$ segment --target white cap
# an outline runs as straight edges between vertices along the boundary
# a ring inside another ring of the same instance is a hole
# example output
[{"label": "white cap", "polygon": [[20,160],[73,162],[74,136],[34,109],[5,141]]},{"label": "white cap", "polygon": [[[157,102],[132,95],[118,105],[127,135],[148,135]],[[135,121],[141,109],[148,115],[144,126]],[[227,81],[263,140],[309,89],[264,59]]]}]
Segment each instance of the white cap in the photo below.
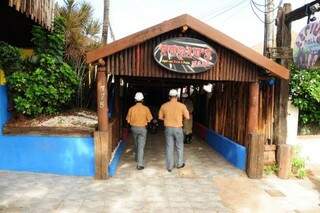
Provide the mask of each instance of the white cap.
[{"label": "white cap", "polygon": [[174,97],[178,95],[178,94],[177,90],[173,89],[172,88],[169,92],[169,96]]},{"label": "white cap", "polygon": [[183,93],[182,96],[183,98],[187,98],[188,96],[188,94],[187,93]]},{"label": "white cap", "polygon": [[135,97],[134,97],[136,101],[142,101],[144,98],[143,94],[141,92],[137,92],[135,95]]}]

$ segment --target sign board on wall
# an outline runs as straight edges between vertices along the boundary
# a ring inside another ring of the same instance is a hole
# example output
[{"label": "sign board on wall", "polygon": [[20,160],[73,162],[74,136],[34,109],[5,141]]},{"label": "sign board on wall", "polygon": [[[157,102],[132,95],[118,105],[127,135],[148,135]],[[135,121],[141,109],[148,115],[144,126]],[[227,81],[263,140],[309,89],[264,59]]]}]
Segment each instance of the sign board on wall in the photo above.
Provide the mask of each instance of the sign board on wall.
[{"label": "sign board on wall", "polygon": [[154,57],[157,62],[163,67],[169,70],[180,73],[191,74],[199,73],[204,72],[212,68],[216,63],[217,59],[217,55],[215,50],[205,42],[198,39],[186,37],[179,37],[162,41],[154,50]]},{"label": "sign board on wall", "polygon": [[304,27],[300,32],[297,37],[295,44],[295,46],[293,52],[294,63],[300,68],[305,68],[320,67],[320,22],[312,22]]}]

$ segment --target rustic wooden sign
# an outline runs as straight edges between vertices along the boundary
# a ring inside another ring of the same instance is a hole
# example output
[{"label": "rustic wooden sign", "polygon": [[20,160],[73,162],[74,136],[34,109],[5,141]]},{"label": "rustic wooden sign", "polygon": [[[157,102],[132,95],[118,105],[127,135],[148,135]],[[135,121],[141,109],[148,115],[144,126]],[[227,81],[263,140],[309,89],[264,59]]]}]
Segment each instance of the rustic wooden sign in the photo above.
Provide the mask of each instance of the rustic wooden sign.
[{"label": "rustic wooden sign", "polygon": [[187,74],[192,74],[204,72],[212,68],[216,64],[217,58],[217,54],[215,50],[205,42],[198,39],[187,37],[178,37],[176,38],[168,39],[162,42],[155,47],[154,52],[154,57],[157,62],[163,67],[171,71]]}]

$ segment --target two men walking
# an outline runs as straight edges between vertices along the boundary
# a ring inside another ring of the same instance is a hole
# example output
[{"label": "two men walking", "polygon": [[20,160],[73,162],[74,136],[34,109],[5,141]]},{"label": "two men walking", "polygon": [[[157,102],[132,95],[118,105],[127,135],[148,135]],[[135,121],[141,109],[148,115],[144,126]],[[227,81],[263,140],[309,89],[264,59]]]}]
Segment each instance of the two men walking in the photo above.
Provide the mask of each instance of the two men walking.
[{"label": "two men walking", "polygon": [[[163,120],[165,128],[166,148],[166,168],[170,173],[175,166],[179,169],[185,167],[184,158],[184,136],[182,128],[184,119],[190,119],[189,113],[186,106],[178,101],[177,98],[178,94],[177,90],[172,89],[169,93],[170,100],[162,105],[159,111],[159,119]],[[143,159],[144,148],[146,139],[146,134],[147,132],[146,127],[147,123],[151,121],[152,117],[149,108],[142,104],[143,98],[142,93],[137,93],[135,97],[137,104],[130,108],[128,112],[127,119],[128,123],[132,126],[132,130],[135,146],[136,155],[138,159],[138,163],[137,168],[139,170],[144,168]],[[175,153],[175,149],[176,151],[177,155],[176,166],[174,157]]]}]

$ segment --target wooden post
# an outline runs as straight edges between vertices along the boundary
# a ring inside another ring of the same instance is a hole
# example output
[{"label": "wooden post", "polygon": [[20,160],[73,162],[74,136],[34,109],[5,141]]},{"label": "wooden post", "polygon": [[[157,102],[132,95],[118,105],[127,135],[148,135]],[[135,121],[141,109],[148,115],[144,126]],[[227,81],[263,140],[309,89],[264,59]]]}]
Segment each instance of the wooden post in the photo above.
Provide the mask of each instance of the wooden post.
[{"label": "wooden post", "polygon": [[247,131],[249,134],[252,133],[257,133],[258,129],[258,125],[259,101],[259,82],[254,82],[249,84],[249,95],[248,110]]},{"label": "wooden post", "polygon": [[264,143],[262,139],[263,137],[258,134],[258,124],[259,102],[259,82],[254,82],[249,84],[249,100],[248,107],[247,130],[247,136],[246,147],[248,147],[247,168],[247,173],[249,178],[262,178],[263,173],[264,157]]},{"label": "wooden post", "polygon": [[263,136],[258,134],[252,133],[251,132],[248,136],[249,143],[248,154],[247,170],[247,174],[249,178],[258,179],[263,177],[264,156],[264,145]]},{"label": "wooden post", "polygon": [[[291,170],[291,151],[292,149],[289,145],[285,145],[287,138],[287,110],[289,94],[289,81],[281,79],[276,82],[275,87],[275,97],[274,120],[274,140],[277,146],[277,160],[279,167],[278,177],[282,178],[288,178]],[[291,45],[291,21],[287,22],[285,16],[291,12],[291,4],[284,4],[283,8],[279,8],[277,16],[277,48],[290,49]],[[283,58],[278,59],[278,63],[288,68],[292,60],[292,58],[283,57]]]},{"label": "wooden post", "polygon": [[118,119],[117,128],[118,128],[117,135],[117,140],[121,138],[120,137],[122,134],[122,127],[121,122],[123,118],[122,109],[120,93],[120,78],[116,78],[115,81],[115,114],[117,121]]},{"label": "wooden post", "polygon": [[107,92],[106,72],[105,62],[101,59],[100,58],[98,66],[97,83],[97,99],[98,123],[98,127],[99,131],[108,131],[108,111]]},{"label": "wooden post", "polygon": [[292,146],[286,144],[282,144],[278,146],[277,153],[277,159],[279,167],[278,174],[279,177],[285,179],[289,178],[289,177],[291,170],[291,166],[292,150]]},{"label": "wooden post", "polygon": [[107,179],[108,175],[108,168],[107,170],[109,159],[109,154],[110,150],[109,141],[109,133],[105,131],[98,131],[94,132],[95,161],[95,178],[99,180]]},{"label": "wooden post", "polygon": [[104,60],[100,59],[98,64],[97,85],[97,100],[98,122],[98,131],[94,133],[95,151],[95,179],[106,179],[108,176],[108,168],[107,170],[109,160],[108,158],[110,150],[110,145],[108,128],[108,108],[107,93],[106,70],[105,64]]},{"label": "wooden post", "polygon": [[[289,93],[289,85],[288,80],[279,79],[276,83],[275,88],[275,98],[274,121],[274,140],[277,145],[286,143],[287,133],[287,109]],[[287,49],[291,47],[291,23],[285,23],[285,17],[291,10],[291,4],[284,4],[284,8],[279,8],[277,16],[277,37],[276,42],[278,48],[287,48]],[[291,61],[286,58],[280,58],[277,62],[288,68]]]}]

